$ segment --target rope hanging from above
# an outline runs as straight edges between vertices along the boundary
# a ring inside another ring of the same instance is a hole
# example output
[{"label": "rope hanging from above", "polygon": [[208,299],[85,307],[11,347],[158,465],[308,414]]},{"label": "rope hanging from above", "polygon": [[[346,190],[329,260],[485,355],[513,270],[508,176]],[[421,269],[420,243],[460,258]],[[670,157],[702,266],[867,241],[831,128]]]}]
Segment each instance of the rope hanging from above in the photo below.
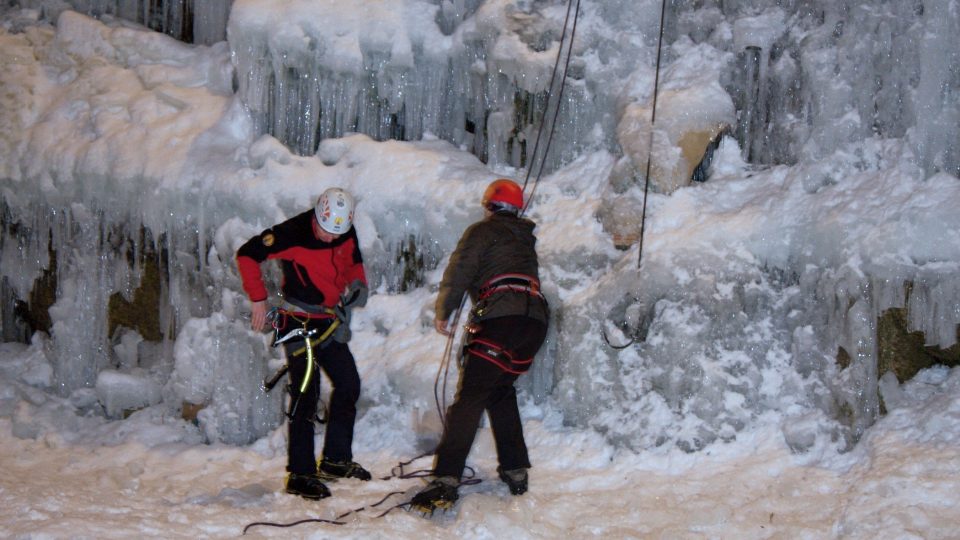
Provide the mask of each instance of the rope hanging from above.
[{"label": "rope hanging from above", "polygon": [[[543,171],[544,166],[554,134],[572,53],[572,45],[574,40],[580,9],[580,0],[576,0],[575,9],[574,8],[574,0],[569,0],[567,8],[559,46],[548,89],[546,103],[544,111],[544,119],[539,126],[530,161],[522,188],[524,195],[524,205],[520,212],[521,217],[526,212],[532,200]],[[562,76],[550,121],[551,125],[541,158],[537,165],[537,159],[540,140],[549,115],[552,94],[565,44],[566,46],[566,54]],[[528,196],[526,193],[527,187],[534,168],[538,169]],[[573,11],[573,20],[569,39],[567,39],[567,29],[570,25],[571,11]]]}]

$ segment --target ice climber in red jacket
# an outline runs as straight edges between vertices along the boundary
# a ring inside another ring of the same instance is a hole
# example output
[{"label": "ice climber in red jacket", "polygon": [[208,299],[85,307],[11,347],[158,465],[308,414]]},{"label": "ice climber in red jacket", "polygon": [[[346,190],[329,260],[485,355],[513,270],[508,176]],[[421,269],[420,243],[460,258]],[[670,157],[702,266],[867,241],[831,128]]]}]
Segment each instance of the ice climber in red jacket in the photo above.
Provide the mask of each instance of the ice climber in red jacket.
[{"label": "ice climber in red jacket", "polygon": [[[352,459],[352,441],[361,383],[354,358],[348,346],[350,309],[366,304],[368,288],[356,230],[353,226],[354,199],[347,191],[331,187],[320,196],[315,207],[272,227],[249,239],[235,254],[244,289],[251,303],[253,330],[262,331],[270,321],[283,343],[289,371],[288,451],[286,492],[310,499],[321,499],[331,495],[325,483],[342,478],[371,479],[371,474]],[[321,459],[317,462],[314,445],[314,427],[319,396],[320,368],[330,379],[332,387]],[[281,306],[270,310],[267,303],[268,295],[260,265],[270,259],[279,261],[282,273]]]}]

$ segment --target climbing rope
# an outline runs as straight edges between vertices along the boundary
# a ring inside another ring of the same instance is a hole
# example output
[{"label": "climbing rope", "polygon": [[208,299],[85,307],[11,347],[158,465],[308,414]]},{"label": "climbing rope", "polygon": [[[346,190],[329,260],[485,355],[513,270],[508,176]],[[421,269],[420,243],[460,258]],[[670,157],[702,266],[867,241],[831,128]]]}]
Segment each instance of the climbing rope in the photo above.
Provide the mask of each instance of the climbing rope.
[{"label": "climbing rope", "polygon": [[[438,414],[441,421],[441,425],[445,427],[445,416],[446,404],[447,384],[449,373],[450,360],[452,356],[453,344],[457,328],[462,312],[464,306],[466,302],[467,294],[464,292],[459,306],[454,315],[454,319],[450,327],[452,329],[450,333],[447,337],[446,344],[434,384],[434,396]],[[442,386],[440,382],[442,377]]]},{"label": "climbing rope", "polygon": [[636,336],[631,336],[630,340],[626,343],[622,345],[615,345],[610,341],[608,336],[606,332],[606,327],[601,327],[601,333],[604,340],[609,347],[616,350],[621,350],[626,348],[633,344],[636,340]]},{"label": "climbing rope", "polygon": [[662,46],[666,6],[666,0],[662,0],[661,7],[655,74],[651,121],[650,135],[648,143],[648,156],[646,166],[644,186],[644,193],[641,216],[641,226],[638,244],[638,269],[641,267],[642,260],[645,226],[645,220],[649,187],[649,182],[651,167],[654,132],[656,117],[659,83]]},{"label": "climbing rope", "polygon": [[[642,206],[640,230],[638,245],[638,270],[641,267],[644,243],[646,212],[651,168],[654,132],[656,117],[662,49],[666,4],[666,0],[662,0],[658,37],[657,54],[655,68],[655,75],[651,116],[651,125],[647,153],[648,154],[644,180],[644,193]],[[613,345],[608,338],[605,327],[601,327],[601,334],[607,345],[616,350],[624,349],[636,342],[637,336],[633,334],[628,342],[622,345]]]},{"label": "climbing rope", "polygon": [[[554,134],[572,53],[572,49],[580,8],[580,0],[577,0],[569,40],[566,40],[566,34],[570,19],[570,14],[573,7],[573,0],[569,0],[565,16],[560,42],[547,93],[546,104],[544,110],[544,121],[540,124],[532,153],[522,189],[525,194],[532,171],[536,167],[538,171],[529,194],[524,196],[525,202],[519,216],[523,216],[532,200],[543,171],[544,166]],[[551,94],[559,67],[565,41],[567,48],[563,73],[555,103],[550,129],[539,164],[536,166],[539,145],[550,107]]]},{"label": "climbing rope", "polygon": [[[346,525],[344,518],[353,514],[357,514],[369,508],[375,508],[383,504],[391,497],[403,494],[407,491],[392,491],[373,504],[368,505],[349,510],[338,515],[332,519],[318,518],[307,518],[285,523],[263,521],[250,523],[244,527],[243,532],[244,536],[252,528],[258,526],[265,526],[281,528],[288,528],[308,523],[324,523],[334,525]],[[403,479],[432,477],[433,471],[429,469],[420,469],[407,473],[403,473],[403,467],[432,454],[432,451],[420,455],[408,461],[402,462],[391,469],[391,474],[380,479],[385,481],[395,478]],[[467,465],[464,469],[464,479],[458,483],[458,488],[464,486],[480,484],[483,480],[476,477],[476,471]],[[381,518],[398,508],[409,508],[412,500],[406,500],[390,507],[381,513],[376,515],[375,518]]]}]

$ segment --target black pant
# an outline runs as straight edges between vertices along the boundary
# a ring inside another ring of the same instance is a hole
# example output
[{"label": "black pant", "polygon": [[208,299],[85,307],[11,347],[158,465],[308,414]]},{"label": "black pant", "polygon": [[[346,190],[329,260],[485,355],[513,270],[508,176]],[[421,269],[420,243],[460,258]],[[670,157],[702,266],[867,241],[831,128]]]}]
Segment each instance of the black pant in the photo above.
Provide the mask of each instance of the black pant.
[{"label": "black pant", "polygon": [[[357,411],[356,404],[360,394],[361,382],[353,356],[346,344],[329,340],[321,346],[314,347],[314,360],[330,380],[332,387],[324,440],[323,456],[334,461],[352,461],[352,445],[354,425]],[[290,378],[290,401],[292,412],[288,425],[288,459],[287,470],[292,473],[309,474],[317,470],[314,442],[314,423],[320,390],[320,374],[314,365],[306,390],[301,394],[300,390],[307,366],[307,353],[293,355],[295,351],[306,346],[303,340],[285,346]]]},{"label": "black pant", "polygon": [[[474,441],[482,413],[487,412],[495,441],[500,467],[505,470],[531,467],[518,408],[514,383],[518,375],[504,371],[491,361],[469,353],[465,357],[455,401],[447,410],[443,435],[437,448],[434,472],[435,476],[450,476],[459,479],[465,467],[466,459]],[[539,321],[522,316],[508,316],[482,321],[476,337],[499,345],[513,354],[515,358],[530,358],[538,351],[546,336],[546,325]]]}]

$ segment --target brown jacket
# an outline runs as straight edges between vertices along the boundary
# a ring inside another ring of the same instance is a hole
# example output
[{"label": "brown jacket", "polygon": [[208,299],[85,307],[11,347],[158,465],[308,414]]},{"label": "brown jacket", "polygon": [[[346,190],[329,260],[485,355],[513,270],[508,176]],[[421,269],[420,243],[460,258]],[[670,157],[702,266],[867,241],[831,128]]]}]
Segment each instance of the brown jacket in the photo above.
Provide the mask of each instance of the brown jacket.
[{"label": "brown jacket", "polygon": [[509,291],[497,292],[483,300],[479,300],[480,290],[492,277],[504,274],[522,274],[539,280],[537,255],[535,249],[536,238],[533,233],[535,225],[532,221],[505,213],[496,213],[468,227],[464,233],[451,257],[440,285],[436,306],[437,320],[447,320],[459,308],[464,291],[469,294],[474,304],[474,320],[482,320],[510,315],[523,315],[548,323],[548,308],[542,297],[519,291]]}]

